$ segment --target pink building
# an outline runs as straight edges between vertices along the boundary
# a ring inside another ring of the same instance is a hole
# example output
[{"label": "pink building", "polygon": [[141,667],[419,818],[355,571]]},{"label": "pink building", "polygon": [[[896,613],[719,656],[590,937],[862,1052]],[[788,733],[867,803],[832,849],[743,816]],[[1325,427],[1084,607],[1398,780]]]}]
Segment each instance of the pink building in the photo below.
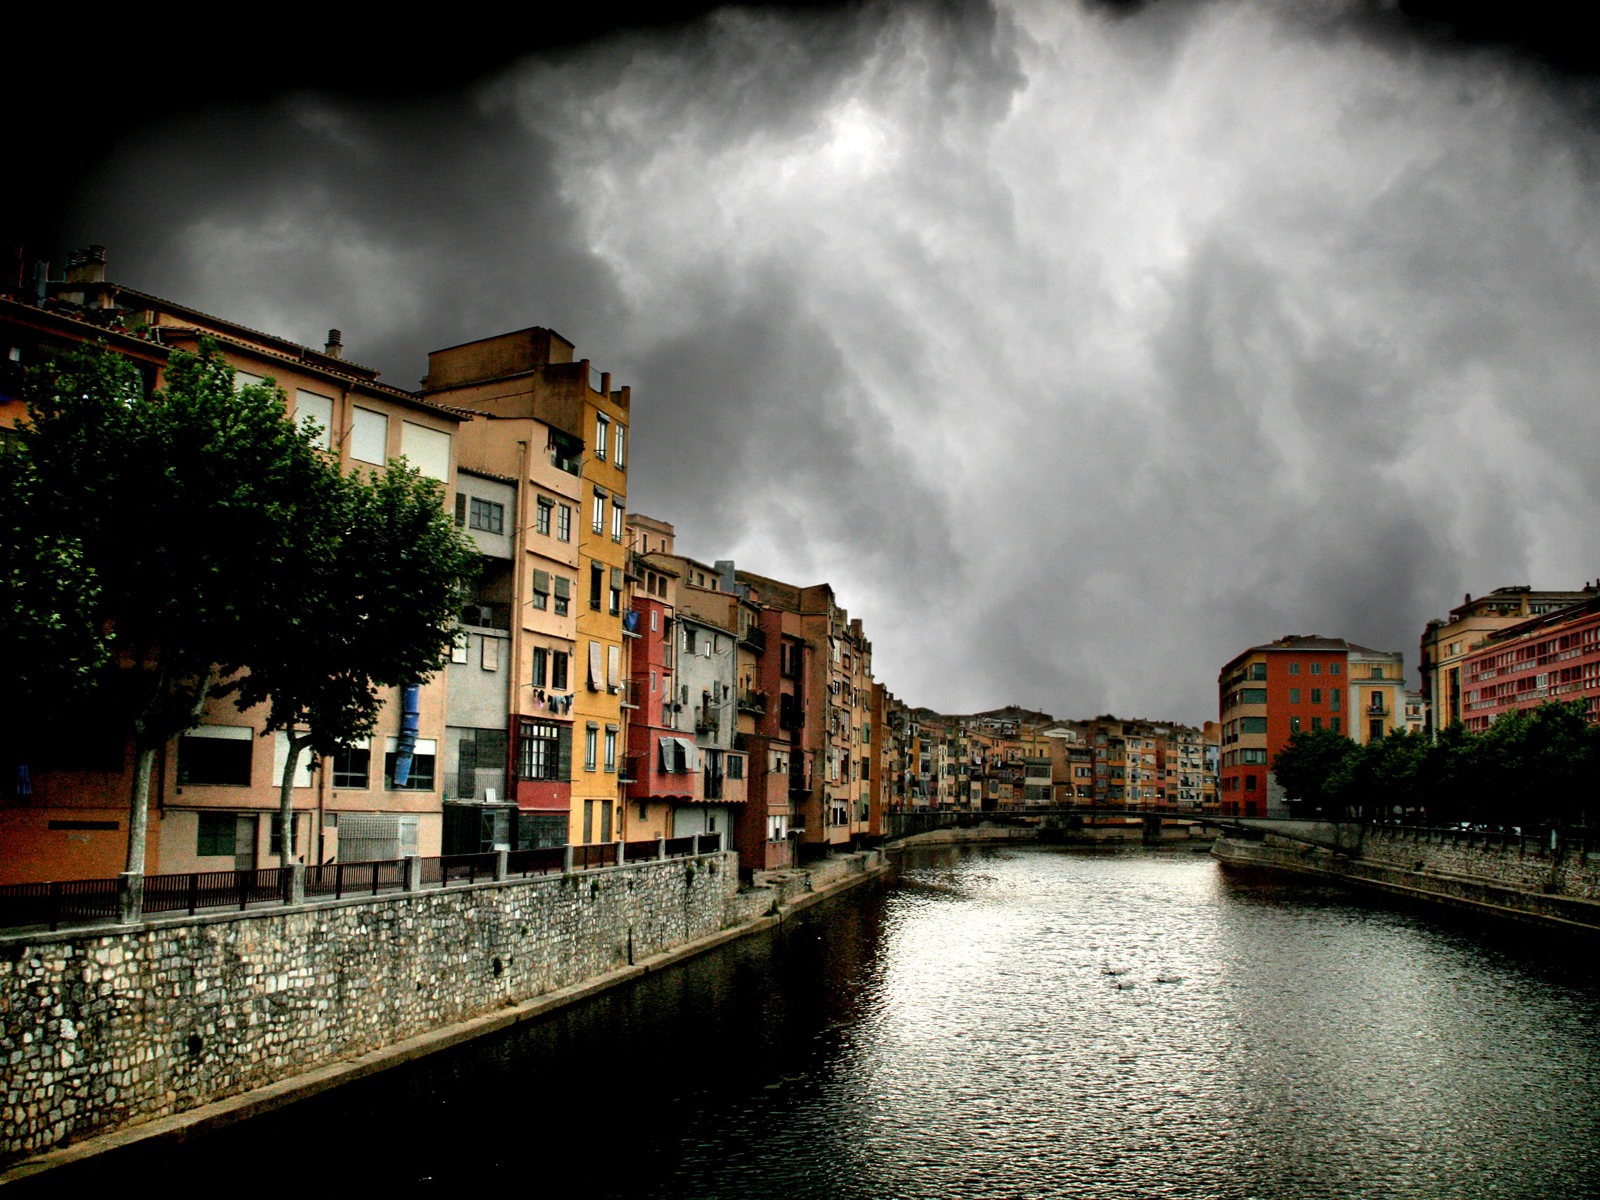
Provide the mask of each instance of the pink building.
[{"label": "pink building", "polygon": [[1537,617],[1491,634],[1483,646],[1466,657],[1462,670],[1463,720],[1468,730],[1485,731],[1501,714],[1514,709],[1532,709],[1548,700],[1567,702],[1583,699],[1589,721],[1600,724],[1600,596],[1576,605]]}]

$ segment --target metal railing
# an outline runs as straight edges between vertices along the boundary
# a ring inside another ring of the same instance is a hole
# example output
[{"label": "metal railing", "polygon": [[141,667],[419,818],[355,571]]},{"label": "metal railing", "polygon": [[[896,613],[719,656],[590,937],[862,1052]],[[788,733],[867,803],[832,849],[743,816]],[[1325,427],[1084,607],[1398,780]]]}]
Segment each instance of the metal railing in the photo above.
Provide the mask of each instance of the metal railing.
[{"label": "metal railing", "polygon": [[[410,891],[418,887],[448,888],[508,878],[619,866],[619,861],[632,864],[722,851],[723,835],[711,833],[677,838],[538,848],[503,853],[493,852],[447,856],[331,863],[304,868],[302,894],[291,897],[292,871],[277,867],[145,876],[142,882],[142,912],[144,916],[236,910],[301,901],[312,902]],[[121,877],[0,885],[0,930],[44,927],[51,930],[120,920],[125,883]]]},{"label": "metal railing", "polygon": [[332,863],[306,868],[305,894],[308,899],[330,897],[340,899],[347,895],[376,895],[384,891],[403,891],[406,886],[406,859],[394,860],[376,860]]}]

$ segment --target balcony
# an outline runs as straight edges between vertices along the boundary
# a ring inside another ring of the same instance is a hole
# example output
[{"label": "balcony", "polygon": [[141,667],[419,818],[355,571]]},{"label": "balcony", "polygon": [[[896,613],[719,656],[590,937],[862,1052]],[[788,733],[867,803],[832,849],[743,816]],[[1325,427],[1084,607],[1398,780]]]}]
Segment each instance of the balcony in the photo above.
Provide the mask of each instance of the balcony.
[{"label": "balcony", "polygon": [[720,722],[721,704],[713,702],[708,702],[702,705],[695,706],[694,715],[694,727],[696,732],[715,732],[719,727]]},{"label": "balcony", "polygon": [[741,644],[759,654],[764,652],[766,645],[766,633],[757,626],[752,625],[746,627],[741,633],[739,640]]},{"label": "balcony", "polygon": [[738,701],[738,711],[759,716],[766,714],[768,697],[766,693],[755,691],[745,691],[740,693]]},{"label": "balcony", "polygon": [[633,784],[642,779],[645,771],[645,755],[627,755],[620,760],[618,780],[620,784]]},{"label": "balcony", "polygon": [[639,703],[636,680],[624,680],[620,682],[619,691],[620,705],[625,708],[634,709],[639,708]]}]

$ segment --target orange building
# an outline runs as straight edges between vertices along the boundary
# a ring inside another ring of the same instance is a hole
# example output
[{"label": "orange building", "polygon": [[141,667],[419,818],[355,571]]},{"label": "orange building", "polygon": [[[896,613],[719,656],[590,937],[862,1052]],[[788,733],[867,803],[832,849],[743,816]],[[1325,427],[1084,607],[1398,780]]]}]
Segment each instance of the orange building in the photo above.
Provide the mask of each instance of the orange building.
[{"label": "orange building", "polygon": [[[211,340],[242,386],[270,379],[285,395],[294,420],[315,423],[321,446],[345,470],[381,470],[390,458],[403,457],[452,492],[461,414],[379,381],[377,371],[346,360],[337,330],[317,350],[108,281],[103,247],[79,253],[45,299],[0,295],[0,332],[6,340],[8,366],[0,408],[13,422],[21,417],[19,369],[39,362],[49,352],[96,340],[136,365],[148,387],[159,387],[168,353]],[[209,701],[199,724],[159,753],[151,790],[145,871],[152,874],[279,865],[274,824],[287,740],[282,733],[263,738],[260,712],[241,712],[226,699]],[[440,743],[444,735],[444,680],[441,674],[418,690],[419,736],[409,782],[395,786],[392,766],[401,724],[399,694],[390,691],[376,734],[328,761],[302,764],[294,782],[295,844],[305,862],[439,853],[442,833]],[[0,883],[114,876],[125,866],[132,763],[130,744],[121,731],[85,735],[65,757],[29,764],[30,789],[0,809]]]},{"label": "orange building", "polygon": [[[1271,773],[1272,760],[1294,732],[1328,729],[1364,742],[1379,739],[1394,727],[1396,711],[1403,711],[1403,662],[1401,654],[1370,649],[1341,639],[1310,636],[1289,636],[1250,649],[1232,659],[1219,674],[1220,775],[1219,788],[1220,811],[1226,815],[1288,815],[1286,800]],[[1352,660],[1360,665],[1362,677],[1353,690],[1350,670]]]}]

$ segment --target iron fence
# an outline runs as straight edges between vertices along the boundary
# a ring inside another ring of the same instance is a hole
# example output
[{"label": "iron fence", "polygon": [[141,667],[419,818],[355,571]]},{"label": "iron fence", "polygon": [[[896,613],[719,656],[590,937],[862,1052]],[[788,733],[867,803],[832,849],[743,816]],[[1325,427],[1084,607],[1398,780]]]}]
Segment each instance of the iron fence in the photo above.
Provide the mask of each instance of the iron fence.
[{"label": "iron fence", "polygon": [[142,908],[146,914],[177,912],[192,914],[201,909],[231,907],[243,910],[253,903],[284,901],[284,873],[279,867],[253,870],[233,870],[147,876],[144,880]]},{"label": "iron fence", "polygon": [[404,860],[376,860],[328,864],[307,868],[304,893],[308,899],[331,897],[339,899],[346,895],[376,895],[384,891],[398,891],[406,888],[406,864]]},{"label": "iron fence", "polygon": [[[245,909],[255,906],[288,903],[292,874],[281,867],[231,870],[146,876],[142,884],[142,913],[150,915]],[[122,881],[118,877],[0,885],[0,929],[49,928],[118,921],[121,913]],[[409,859],[329,863],[305,868],[303,898],[309,902],[407,891]],[[618,842],[512,851],[506,855],[506,878],[564,872],[570,849],[572,870],[587,870],[618,865]],[[446,887],[494,880],[499,854],[491,852],[418,859],[418,881],[422,887]],[[656,861],[664,843],[655,838],[621,844],[624,863]],[[696,836],[665,839],[667,857],[685,857],[696,853]],[[721,834],[700,834],[698,853],[719,853],[723,843]]]}]

